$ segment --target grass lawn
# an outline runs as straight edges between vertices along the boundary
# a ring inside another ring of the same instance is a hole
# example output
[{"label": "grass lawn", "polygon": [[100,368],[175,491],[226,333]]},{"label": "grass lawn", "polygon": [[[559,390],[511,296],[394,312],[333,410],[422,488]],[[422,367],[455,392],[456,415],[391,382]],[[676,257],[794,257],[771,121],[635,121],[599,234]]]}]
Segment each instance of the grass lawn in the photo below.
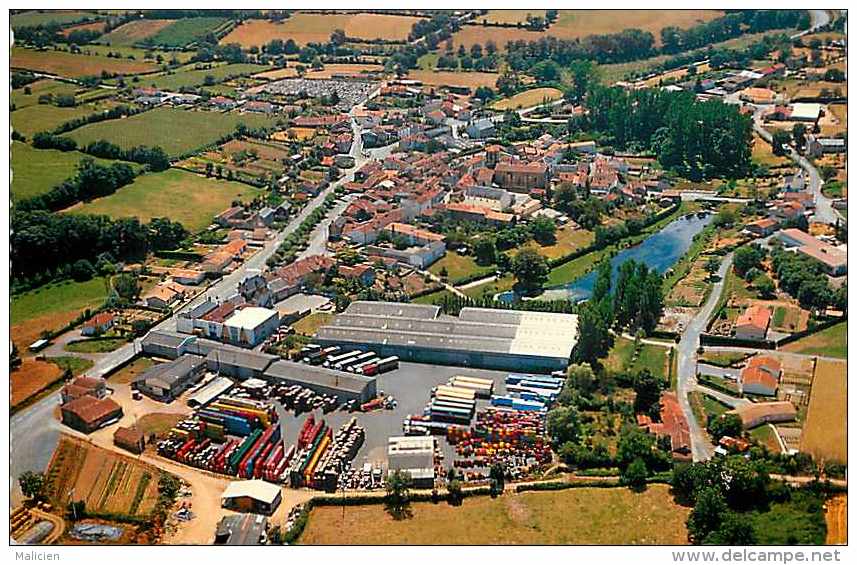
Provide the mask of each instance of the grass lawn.
[{"label": "grass lawn", "polygon": [[781,447],[777,438],[776,431],[771,424],[764,424],[753,429],[749,432],[752,439],[767,447],[772,453],[781,453]]},{"label": "grass lawn", "polygon": [[156,63],[135,60],[111,58],[104,56],[89,56],[59,51],[48,50],[42,51],[31,49],[13,48],[11,55],[11,67],[15,69],[24,69],[43,72],[65,77],[76,78],[99,75],[104,71],[118,74],[131,75],[154,71],[158,69]]},{"label": "grass lawn", "polygon": [[72,310],[78,311],[99,306],[106,297],[107,293],[105,282],[103,278],[95,278],[84,282],[65,281],[40,287],[34,290],[12,296],[11,303],[11,322],[13,326],[48,314],[54,314],[65,311]]},{"label": "grass lawn", "polygon": [[147,369],[157,364],[150,358],[146,357],[140,357],[129,363],[108,377],[110,382],[120,384],[128,384],[132,382],[136,376],[140,375]]},{"label": "grass lawn", "polygon": [[315,312],[299,320],[292,325],[296,333],[308,336],[314,336],[318,329],[332,320],[334,314],[325,312]]},{"label": "grass lawn", "polygon": [[842,358],[847,358],[847,322],[842,322],[814,334],[809,335],[782,347],[784,351],[813,355]]},{"label": "grass lawn", "polygon": [[113,120],[87,125],[66,135],[76,140],[79,145],[84,145],[97,140],[105,139],[125,149],[140,145],[160,146],[171,156],[182,154],[213,142],[234,129],[240,122],[252,128],[273,126],[275,121],[264,116],[202,111],[191,111],[172,108],[156,108],[156,109],[119,120]]},{"label": "grass lawn", "polygon": [[307,527],[299,541],[303,544],[430,545],[513,544],[686,544],[687,540],[685,521],[691,509],[675,505],[666,485],[653,485],[639,495],[626,488],[575,488],[553,492],[527,492],[516,495],[504,495],[495,499],[485,496],[465,499],[459,508],[446,504],[418,503],[412,505],[413,517],[399,521],[391,519],[381,504],[349,507],[344,512],[338,507],[317,507],[312,511]]},{"label": "grass lawn", "polygon": [[458,281],[479,274],[490,275],[497,267],[493,265],[481,266],[477,264],[474,257],[467,255],[461,255],[454,251],[448,250],[446,254],[439,260],[429,267],[429,272],[441,277],[441,271],[446,268],[448,280],[454,284]]},{"label": "grass lawn", "polygon": [[591,252],[574,259],[554,268],[550,271],[546,285],[549,287],[562,285],[573,281],[585,275],[597,265],[601,260],[609,254],[609,247],[601,250]]},{"label": "grass lawn", "polygon": [[[555,234],[556,239],[555,243],[548,245],[541,245],[534,241],[528,242],[525,246],[533,249],[550,260],[556,259],[567,255],[581,248],[591,245],[594,240],[594,233],[589,231],[580,229],[575,229],[569,226],[565,226],[558,229]],[[516,254],[516,250],[512,250],[512,256]]]},{"label": "grass lawn", "polygon": [[74,376],[79,376],[94,365],[93,361],[83,358],[71,356],[60,356],[56,357],[48,357],[47,361],[55,364],[63,371],[70,370]]},{"label": "grass lawn", "polygon": [[506,291],[511,290],[515,283],[515,278],[509,274],[496,280],[483,284],[465,289],[461,289],[464,294],[472,298],[478,298],[486,294],[493,296],[494,294]]},{"label": "grass lawn", "polygon": [[28,138],[39,132],[50,131],[66,122],[110,109],[116,106],[116,102],[108,100],[102,100],[94,102],[80,104],[74,107],[58,107],[53,105],[43,104],[30,105],[12,112],[10,116],[13,128]]},{"label": "grass lawn", "polygon": [[707,351],[700,355],[699,360],[710,364],[722,367],[729,367],[734,365],[750,356],[750,354],[739,352],[709,352]]},{"label": "grass lawn", "polygon": [[446,288],[418,297],[412,300],[413,303],[420,304],[435,304],[439,303],[442,298],[449,296],[450,297],[454,295],[448,290]]},{"label": "grass lawn", "polygon": [[[90,158],[102,165],[108,165],[114,162],[109,160],[94,158],[76,151],[64,152],[56,150],[36,149],[29,145],[18,141],[13,141],[11,151],[11,164],[13,171],[11,193],[13,200],[17,200],[29,198],[49,192],[52,188],[75,175],[78,163],[84,158]],[[131,164],[136,168],[140,166]]]},{"label": "grass lawn", "polygon": [[127,343],[127,340],[120,338],[108,338],[104,339],[83,339],[71,342],[65,345],[64,349],[67,351],[81,353],[104,353],[113,351]]},{"label": "grass lawn", "polygon": [[206,77],[210,76],[214,78],[215,82],[221,82],[233,77],[249,75],[269,70],[269,66],[245,63],[214,66],[208,69],[196,69],[173,72],[156,76],[148,76],[141,78],[139,85],[151,86],[167,90],[176,91],[184,87],[195,87],[205,85]]},{"label": "grass lawn", "polygon": [[749,515],[753,523],[759,545],[821,545],[825,543],[826,526],[823,508],[823,498],[806,491],[794,490],[788,501],[773,503],[767,512],[751,512]]},{"label": "grass lawn", "polygon": [[634,359],[635,348],[633,340],[620,337],[615,340],[613,347],[604,361],[604,365],[607,370],[617,373],[637,373],[647,369],[654,375],[666,379],[669,373],[668,365],[669,355],[669,348],[648,344],[641,344],[638,357]]},{"label": "grass lawn", "polygon": [[108,196],[68,208],[67,212],[90,214],[105,214],[115,218],[124,217],[137,217],[144,222],[156,217],[167,217],[180,222],[190,231],[198,231],[208,226],[215,215],[229,207],[231,202],[237,199],[252,200],[260,191],[244,184],[208,178],[181,170],[171,169],[163,172],[147,174],[137,177],[133,183]]},{"label": "grass lawn", "polygon": [[512,96],[498,101],[491,105],[493,109],[500,110],[505,110],[527,108],[560,99],[563,92],[555,88],[536,88],[519,93]]},{"label": "grass lawn", "polygon": [[172,413],[148,413],[137,420],[136,425],[142,432],[147,439],[150,434],[154,434],[159,437],[163,436],[173,428],[179,421],[183,420],[186,416],[182,414]]}]

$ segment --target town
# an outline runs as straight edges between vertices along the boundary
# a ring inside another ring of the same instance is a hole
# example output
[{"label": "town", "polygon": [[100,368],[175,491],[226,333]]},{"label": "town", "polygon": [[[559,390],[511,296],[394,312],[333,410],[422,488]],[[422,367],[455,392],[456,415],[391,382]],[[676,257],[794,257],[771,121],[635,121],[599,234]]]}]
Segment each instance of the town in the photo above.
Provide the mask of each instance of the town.
[{"label": "town", "polygon": [[847,13],[836,10],[154,10],[13,10],[11,52],[10,415],[10,535],[20,544],[331,545],[847,545]]}]

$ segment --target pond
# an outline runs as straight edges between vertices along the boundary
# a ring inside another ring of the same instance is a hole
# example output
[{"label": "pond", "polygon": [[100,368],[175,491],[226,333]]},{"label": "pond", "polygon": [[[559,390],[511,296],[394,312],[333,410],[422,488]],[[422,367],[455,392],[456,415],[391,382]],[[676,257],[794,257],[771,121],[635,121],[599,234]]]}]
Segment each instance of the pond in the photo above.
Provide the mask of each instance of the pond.
[{"label": "pond", "polygon": [[[639,244],[622,250],[611,259],[611,264],[614,281],[621,264],[632,259],[644,263],[650,268],[662,274],[670,268],[688,251],[695,235],[712,221],[714,215],[706,214],[701,217],[695,214],[689,214],[671,222],[661,230],[646,239]],[[538,298],[544,300],[566,300],[583,301],[591,296],[597,274],[595,270],[567,284],[546,289]],[[497,300],[510,301],[516,299],[516,295],[512,290],[497,295]]]}]

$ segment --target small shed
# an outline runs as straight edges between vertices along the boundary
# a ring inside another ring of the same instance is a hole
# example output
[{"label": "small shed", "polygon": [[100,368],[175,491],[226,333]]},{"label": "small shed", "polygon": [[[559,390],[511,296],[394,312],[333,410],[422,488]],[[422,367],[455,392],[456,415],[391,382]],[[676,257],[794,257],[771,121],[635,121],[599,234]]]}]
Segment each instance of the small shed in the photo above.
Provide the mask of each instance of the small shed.
[{"label": "small shed", "polygon": [[136,454],[142,453],[145,447],[145,439],[142,431],[134,427],[120,427],[113,433],[114,444],[126,450]]},{"label": "small shed", "polygon": [[282,496],[280,487],[262,480],[232,481],[223,493],[221,498],[223,507],[241,512],[249,512],[270,515],[274,513],[281,502]]}]

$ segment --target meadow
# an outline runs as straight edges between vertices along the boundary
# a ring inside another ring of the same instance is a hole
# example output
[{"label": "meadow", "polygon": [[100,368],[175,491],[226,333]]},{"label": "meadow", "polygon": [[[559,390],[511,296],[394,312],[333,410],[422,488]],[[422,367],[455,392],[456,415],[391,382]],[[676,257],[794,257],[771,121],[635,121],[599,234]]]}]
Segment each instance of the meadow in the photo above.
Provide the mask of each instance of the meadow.
[{"label": "meadow", "polygon": [[144,38],[145,44],[161,46],[168,48],[179,48],[184,47],[194,42],[208,33],[213,32],[225,24],[229,20],[219,17],[199,17],[174,20],[170,24],[159,29],[155,33]]},{"label": "meadow", "polygon": [[231,202],[237,199],[252,200],[257,194],[257,190],[245,184],[208,178],[176,169],[138,176],[133,183],[108,196],[73,206],[65,211],[72,213],[105,214],[114,218],[125,217],[138,217],[142,222],[157,217],[168,217],[183,224],[189,231],[198,231],[208,226],[215,215],[230,206]]},{"label": "meadow", "polygon": [[816,355],[841,358],[846,358],[847,354],[847,322],[842,322],[813,334],[809,335],[782,347],[784,351],[799,353],[806,355]]},{"label": "meadow", "polygon": [[408,74],[409,79],[422,81],[425,85],[434,86],[463,86],[472,89],[482,86],[495,88],[499,74],[488,72],[465,72],[443,71],[417,70],[411,70]]},{"label": "meadow", "polygon": [[68,121],[113,108],[119,104],[112,100],[100,100],[94,102],[79,104],[73,107],[60,107],[48,104],[29,106],[11,112],[10,117],[13,128],[28,138],[39,132],[50,131]]},{"label": "meadow", "polygon": [[537,88],[518,93],[508,98],[502,99],[492,104],[492,108],[499,110],[512,110],[531,107],[560,99],[563,95],[561,90],[554,88]]},{"label": "meadow", "polygon": [[552,492],[530,492],[493,498],[480,496],[465,499],[459,507],[446,504],[418,503],[410,505],[414,514],[409,519],[395,520],[388,515],[381,504],[349,507],[343,512],[339,507],[317,507],[312,510],[308,524],[298,543],[304,544],[429,545],[516,544],[573,544],[588,545],[611,544],[687,544],[685,521],[690,510],[674,503],[666,485],[653,485],[640,494],[624,488],[575,488]]},{"label": "meadow", "polygon": [[[26,87],[13,90],[10,95],[10,103],[18,110],[37,105],[40,96],[49,95],[56,97],[62,95],[75,95],[80,89],[77,85],[48,79],[41,79],[27,85]],[[30,94],[25,93],[25,88],[29,89]]]},{"label": "meadow", "polygon": [[158,19],[142,19],[126,23],[99,38],[99,43],[111,46],[131,46],[136,44],[143,40],[156,34],[164,28],[172,24],[174,20]]},{"label": "meadow", "polygon": [[84,158],[89,158],[103,165],[110,165],[113,161],[95,158],[76,151],[66,152],[44,149],[35,149],[31,146],[18,141],[13,141],[11,149],[11,160],[12,174],[11,195],[13,200],[19,200],[44,194],[65,180],[75,175],[78,163]]},{"label": "meadow", "polygon": [[89,19],[95,19],[100,17],[98,13],[91,11],[61,10],[40,11],[42,10],[33,10],[10,16],[10,23],[12,28],[27,27],[32,27],[40,25],[55,24],[71,24],[83,21]]},{"label": "meadow", "polygon": [[67,77],[76,78],[99,75],[104,71],[117,74],[130,75],[145,73],[157,70],[157,65],[153,62],[111,58],[105,56],[74,54],[61,51],[40,51],[22,48],[12,48],[10,66],[14,69],[24,69]]},{"label": "meadow", "polygon": [[177,71],[155,76],[148,76],[140,80],[142,85],[155,87],[164,90],[177,91],[184,87],[196,87],[204,85],[209,75],[217,83],[236,77],[249,75],[262,72],[271,69],[267,66],[247,63],[238,63],[215,66],[211,68],[203,68],[191,70]]},{"label": "meadow", "polygon": [[240,122],[252,128],[274,126],[274,120],[260,115],[198,111],[190,111],[172,108],[158,108],[120,120],[113,120],[87,125],[66,135],[81,145],[104,139],[126,149],[139,145],[159,146],[172,156],[179,155],[214,142],[234,129]]}]

